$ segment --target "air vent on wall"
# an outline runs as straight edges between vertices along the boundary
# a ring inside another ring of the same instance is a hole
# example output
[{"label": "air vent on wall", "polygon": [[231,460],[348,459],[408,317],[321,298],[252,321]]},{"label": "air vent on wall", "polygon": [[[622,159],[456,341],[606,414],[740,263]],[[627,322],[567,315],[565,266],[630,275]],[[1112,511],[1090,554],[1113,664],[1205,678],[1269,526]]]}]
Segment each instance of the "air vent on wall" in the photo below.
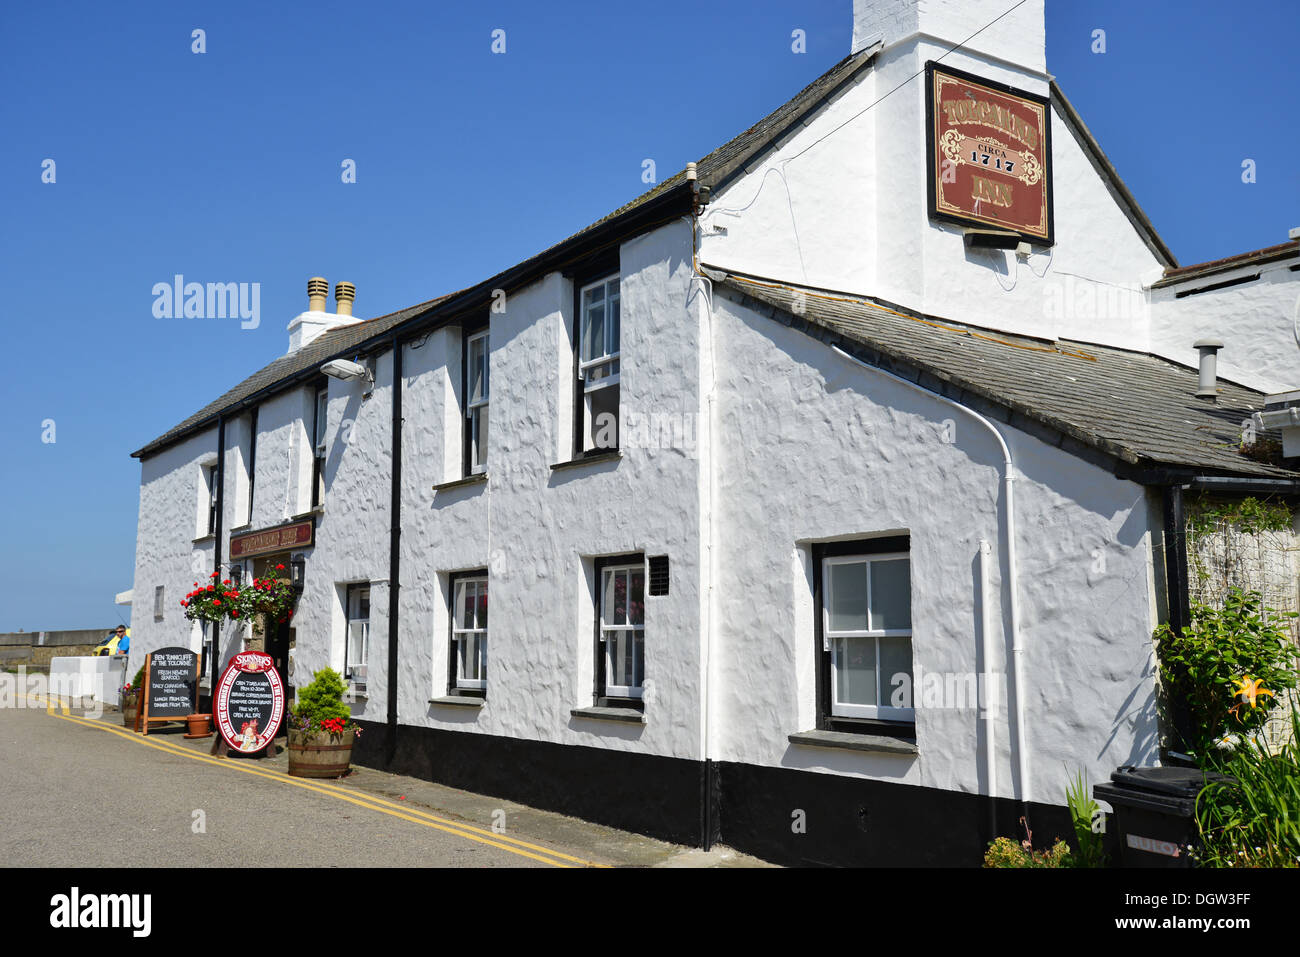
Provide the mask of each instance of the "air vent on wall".
[{"label": "air vent on wall", "polygon": [[651,556],[649,560],[649,595],[654,597],[669,595],[669,556]]}]

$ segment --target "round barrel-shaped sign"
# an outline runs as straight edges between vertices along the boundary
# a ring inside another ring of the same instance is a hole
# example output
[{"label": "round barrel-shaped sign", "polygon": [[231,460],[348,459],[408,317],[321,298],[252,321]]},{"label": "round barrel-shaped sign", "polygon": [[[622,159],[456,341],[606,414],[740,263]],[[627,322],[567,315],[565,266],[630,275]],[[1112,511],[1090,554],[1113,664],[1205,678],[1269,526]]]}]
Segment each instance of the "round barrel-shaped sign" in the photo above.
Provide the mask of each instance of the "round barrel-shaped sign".
[{"label": "round barrel-shaped sign", "polygon": [[233,749],[244,752],[259,752],[273,740],[283,720],[285,708],[285,691],[272,657],[262,652],[248,651],[234,656],[220,678],[214,698],[214,722],[226,743]]}]

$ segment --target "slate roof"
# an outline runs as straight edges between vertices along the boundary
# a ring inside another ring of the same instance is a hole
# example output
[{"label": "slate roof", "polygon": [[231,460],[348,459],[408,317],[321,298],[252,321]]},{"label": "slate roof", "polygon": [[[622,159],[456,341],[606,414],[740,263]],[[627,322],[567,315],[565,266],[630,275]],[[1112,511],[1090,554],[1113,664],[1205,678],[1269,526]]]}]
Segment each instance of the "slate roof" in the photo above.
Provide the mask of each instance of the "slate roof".
[{"label": "slate roof", "polygon": [[1242,421],[1265,407],[1265,394],[1220,379],[1217,403],[1196,398],[1197,371],[1152,355],[1072,341],[1050,342],[1005,334],[906,311],[871,299],[710,271],[716,276],[715,292],[816,338],[834,344],[867,363],[911,380],[1089,459],[1125,464],[1133,470],[1170,468],[1205,474],[1300,480],[1300,472],[1258,462],[1239,453]]},{"label": "slate roof", "polygon": [[[311,369],[361,343],[389,331],[457,297],[456,292],[365,322],[326,333],[298,352],[278,358],[131,455],[140,458],[156,452],[191,433],[214,424],[220,413],[232,413],[249,397],[279,385],[286,387]],[[849,55],[779,108],[696,163],[700,183],[716,186],[736,174],[768,148],[792,124],[820,108],[821,104],[868,64],[875,52],[870,49]],[[583,229],[531,258],[520,266],[543,262],[552,253],[579,241],[593,231],[637,211],[685,183],[686,175],[683,170]],[[491,290],[504,275],[521,267],[513,267],[476,286]]]},{"label": "slate roof", "polygon": [[368,339],[392,330],[407,320],[450,298],[451,294],[380,317],[327,331],[296,352],[281,356],[232,388],[177,425],[132,454],[133,457],[143,457],[159,450],[187,434],[215,423],[218,414],[235,410],[250,397],[279,385],[286,386],[298,376],[314,374],[321,364]]},{"label": "slate roof", "polygon": [[1256,265],[1261,265],[1282,260],[1300,257],[1300,238],[1272,246],[1202,263],[1165,270],[1163,278],[1152,285],[1152,288],[1160,288],[1194,279],[1211,276],[1236,269]]},{"label": "slate roof", "polygon": [[[394,329],[442,308],[451,313],[465,307],[470,294],[488,295],[493,288],[516,287],[555,266],[556,257],[604,228],[615,228],[686,184],[683,170],[561,242],[467,290],[445,295],[391,314],[325,333],[297,353],[281,356],[131,455],[143,459],[192,433],[214,425],[220,413],[233,414],[254,395],[274,393],[310,376],[319,365]],[[699,183],[716,191],[763,161],[794,125],[813,115],[871,64],[878,48],[872,47],[849,55],[763,119],[696,162]],[[1111,185],[1119,203],[1155,254],[1170,267],[1177,264],[1055,82],[1050,91],[1063,116],[1083,141],[1098,172]]]}]

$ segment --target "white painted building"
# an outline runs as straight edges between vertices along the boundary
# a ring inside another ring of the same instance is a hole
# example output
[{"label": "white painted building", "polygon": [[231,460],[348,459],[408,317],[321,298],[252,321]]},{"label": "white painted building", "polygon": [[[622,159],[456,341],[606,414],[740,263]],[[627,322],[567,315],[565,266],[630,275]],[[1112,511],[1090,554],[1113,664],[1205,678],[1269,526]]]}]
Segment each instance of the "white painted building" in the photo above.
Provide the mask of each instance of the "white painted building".
[{"label": "white painted building", "polygon": [[[1007,0],[857,0],[852,54],[755,127],[599,223],[467,291],[360,322],[343,283],[340,314],[326,312],[324,282],[313,280],[309,309],[290,324],[290,351],[136,453],[142,464],[133,651],[205,641],[178,601],[215,568],[251,574],[301,555],[306,573],[292,631],[267,639],[295,687],[326,665],[350,675],[362,761],[684,842],[722,841],[781,861],[834,863],[970,863],[1030,805],[1038,834],[1061,828],[1067,768],[1102,782],[1116,766],[1160,759],[1151,631],[1161,620],[1186,621],[1185,556],[1180,557],[1182,492],[1300,494],[1296,460],[1241,455],[1241,423],[1300,378],[1290,306],[1300,292],[1298,241],[1215,264],[1180,269],[1045,69],[1042,0],[1029,0],[953,53],[944,52],[1002,14]],[[926,62],[1047,103],[1054,231],[1050,244],[929,215]],[[1198,397],[1196,339],[1224,340],[1214,397]],[[242,648],[246,631],[224,629],[217,664]]]}]

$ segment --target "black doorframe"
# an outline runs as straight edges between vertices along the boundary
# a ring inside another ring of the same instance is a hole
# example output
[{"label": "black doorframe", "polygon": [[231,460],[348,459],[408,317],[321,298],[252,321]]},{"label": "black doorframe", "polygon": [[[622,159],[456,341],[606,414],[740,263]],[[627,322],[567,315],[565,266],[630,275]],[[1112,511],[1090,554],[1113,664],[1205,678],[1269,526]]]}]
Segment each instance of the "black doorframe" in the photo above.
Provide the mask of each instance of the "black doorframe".
[{"label": "black doorframe", "polygon": [[[287,699],[289,690],[290,679],[288,673],[288,658],[290,650],[290,625],[288,621],[282,622],[268,622],[268,631],[265,641],[265,652],[274,659],[275,666],[281,677],[284,685]],[[288,720],[282,722],[277,737],[282,737],[288,734]]]}]

